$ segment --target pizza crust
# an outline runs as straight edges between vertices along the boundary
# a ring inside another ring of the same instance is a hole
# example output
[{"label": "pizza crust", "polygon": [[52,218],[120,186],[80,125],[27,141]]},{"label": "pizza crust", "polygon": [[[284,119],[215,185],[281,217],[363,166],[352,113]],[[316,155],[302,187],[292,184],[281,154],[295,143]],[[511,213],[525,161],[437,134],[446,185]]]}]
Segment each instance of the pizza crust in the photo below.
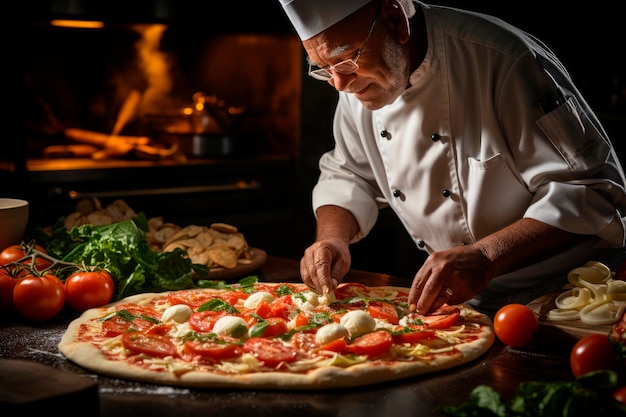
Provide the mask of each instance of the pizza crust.
[{"label": "pizza crust", "polygon": [[[408,362],[370,361],[345,368],[332,366],[319,368],[303,373],[293,373],[282,371],[255,372],[242,374],[190,371],[178,375],[164,370],[152,370],[111,359],[104,354],[98,346],[89,342],[82,342],[78,340],[81,325],[93,319],[102,317],[104,308],[87,310],[69,325],[58,346],[61,353],[71,361],[95,373],[112,377],[166,385],[190,387],[211,388],[287,389],[292,390],[324,389],[354,387],[386,382],[426,374],[433,373],[456,367],[472,361],[488,351],[495,340],[491,319],[465,304],[461,307],[468,310],[481,326],[480,331],[472,341],[455,345],[453,354],[448,354],[425,360],[418,359]],[[146,293],[132,296],[106,306],[111,312],[116,305],[130,303],[139,305],[156,297],[161,297],[168,293]],[[408,288],[392,287],[375,287],[381,289],[408,291]]]}]

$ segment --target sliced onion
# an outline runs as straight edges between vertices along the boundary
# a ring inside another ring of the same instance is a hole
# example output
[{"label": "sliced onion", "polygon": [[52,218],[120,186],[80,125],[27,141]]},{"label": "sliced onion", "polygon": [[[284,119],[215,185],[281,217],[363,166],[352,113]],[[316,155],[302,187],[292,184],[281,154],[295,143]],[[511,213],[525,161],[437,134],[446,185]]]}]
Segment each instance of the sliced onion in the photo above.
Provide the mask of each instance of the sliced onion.
[{"label": "sliced onion", "polygon": [[549,311],[546,317],[550,320],[559,321],[565,321],[576,320],[580,318],[580,314],[579,310],[575,309],[565,309],[557,308]]},{"label": "sliced onion", "polygon": [[568,280],[572,285],[577,286],[584,282],[595,284],[605,283],[612,275],[610,269],[604,264],[597,262],[588,262],[582,267],[575,268],[568,273]]},{"label": "sliced onion", "polygon": [[626,307],[626,303],[619,303],[606,300],[602,300],[589,305],[583,308],[580,312],[580,320],[584,323],[595,325],[610,325],[616,323],[622,316]]},{"label": "sliced onion", "polygon": [[590,303],[591,297],[591,291],[586,288],[576,287],[559,295],[555,300],[555,304],[558,309],[575,309],[579,310],[586,306]]}]

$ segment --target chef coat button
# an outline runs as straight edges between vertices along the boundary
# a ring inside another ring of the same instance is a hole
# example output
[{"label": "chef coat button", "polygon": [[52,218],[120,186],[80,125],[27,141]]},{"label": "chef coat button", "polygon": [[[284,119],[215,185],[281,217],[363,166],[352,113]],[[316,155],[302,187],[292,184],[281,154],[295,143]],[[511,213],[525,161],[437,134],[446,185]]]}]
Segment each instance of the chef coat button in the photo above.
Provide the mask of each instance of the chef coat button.
[{"label": "chef coat button", "polygon": [[435,142],[439,141],[441,138],[441,136],[437,133],[433,133],[431,136],[431,140]]},{"label": "chef coat button", "polygon": [[405,197],[404,193],[400,190],[394,190],[393,192],[393,196],[397,198],[399,198],[403,201],[405,201]]},{"label": "chef coat button", "polygon": [[425,242],[423,240],[419,240],[417,243],[417,246],[420,248],[424,248],[425,246]]},{"label": "chef coat button", "polygon": [[450,197],[452,193],[451,192],[449,189],[444,189],[442,193],[445,198]]},{"label": "chef coat button", "polygon": [[383,130],[380,132],[380,136],[389,140],[391,139],[391,135],[387,130]]}]

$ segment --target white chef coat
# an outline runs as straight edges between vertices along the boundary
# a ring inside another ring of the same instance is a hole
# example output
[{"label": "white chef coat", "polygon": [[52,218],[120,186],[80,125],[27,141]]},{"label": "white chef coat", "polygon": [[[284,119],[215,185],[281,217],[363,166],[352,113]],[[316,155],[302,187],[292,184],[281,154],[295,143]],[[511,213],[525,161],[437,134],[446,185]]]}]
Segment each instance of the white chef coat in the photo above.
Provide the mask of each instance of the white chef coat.
[{"label": "white chef coat", "polygon": [[429,253],[474,242],[522,218],[532,218],[571,232],[589,235],[591,239],[571,250],[541,263],[495,278],[481,298],[502,297],[507,293],[554,283],[553,277],[595,255],[594,249],[605,247],[623,247],[625,243],[626,194],[624,173],[606,133],[556,57],[535,38],[493,17],[415,2],[424,12],[428,35],[428,50],[424,61],[410,76],[410,87],[394,102],[376,111],[366,110],[352,94],[340,93],[334,121],[335,148],[320,158],[320,178],[313,191],[313,209],[326,205],[341,206],[352,212],[361,228],[355,241],[367,235],[376,222],[379,208],[391,206],[419,248]]}]

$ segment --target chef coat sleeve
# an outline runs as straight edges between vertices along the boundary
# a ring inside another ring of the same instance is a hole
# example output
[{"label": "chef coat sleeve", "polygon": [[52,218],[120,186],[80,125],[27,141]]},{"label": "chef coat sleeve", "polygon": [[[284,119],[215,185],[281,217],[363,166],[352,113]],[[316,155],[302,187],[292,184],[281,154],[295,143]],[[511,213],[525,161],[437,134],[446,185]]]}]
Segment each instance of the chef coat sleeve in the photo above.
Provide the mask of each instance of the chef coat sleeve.
[{"label": "chef coat sleeve", "polygon": [[[513,163],[534,197],[523,217],[533,218],[564,230],[579,234],[596,235],[615,247],[623,247],[625,243],[625,231],[626,198],[624,172],[609,139],[584,99],[570,82],[568,74],[558,71],[558,67],[546,69],[530,53],[522,57],[507,77],[497,103],[499,116],[514,159]],[[561,80],[558,86],[555,80]]]},{"label": "chef coat sleeve", "polygon": [[321,172],[317,183],[313,190],[312,201],[314,213],[320,206],[329,205],[339,206],[351,212],[355,218],[360,228],[359,232],[351,242],[355,242],[366,236],[374,226],[377,220],[379,209],[385,206],[384,201],[377,185],[362,143],[367,139],[367,129],[357,125],[353,116],[354,112],[366,111],[350,103],[345,94],[341,93],[333,121],[335,142],[335,148],[322,155],[319,162]]}]

